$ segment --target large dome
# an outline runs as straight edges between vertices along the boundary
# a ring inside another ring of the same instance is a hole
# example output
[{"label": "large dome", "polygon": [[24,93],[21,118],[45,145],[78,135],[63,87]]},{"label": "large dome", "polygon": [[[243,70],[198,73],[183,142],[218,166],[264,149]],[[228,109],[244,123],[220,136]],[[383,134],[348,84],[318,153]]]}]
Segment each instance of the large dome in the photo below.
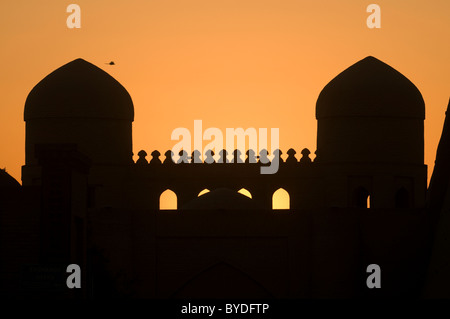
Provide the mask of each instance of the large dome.
[{"label": "large dome", "polygon": [[351,66],[338,75],[324,87],[318,98],[316,106],[316,119],[331,117],[396,117],[425,119],[425,110],[424,101],[420,92],[414,84],[399,72],[383,62],[371,56],[369,56]]},{"label": "large dome", "polygon": [[34,87],[28,96],[25,105],[24,117],[25,121],[38,118],[104,118],[134,121],[134,111],[132,99],[124,87],[110,75],[96,66],[82,59],[78,59],[66,64],[49,74]]}]

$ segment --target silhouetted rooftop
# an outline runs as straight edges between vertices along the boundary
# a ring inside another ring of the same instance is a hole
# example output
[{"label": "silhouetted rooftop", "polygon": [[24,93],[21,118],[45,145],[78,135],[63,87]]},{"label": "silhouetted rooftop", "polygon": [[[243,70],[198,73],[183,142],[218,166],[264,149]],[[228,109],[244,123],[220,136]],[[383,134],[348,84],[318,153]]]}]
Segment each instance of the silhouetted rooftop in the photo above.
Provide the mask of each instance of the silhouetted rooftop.
[{"label": "silhouetted rooftop", "polygon": [[425,107],[423,98],[420,92],[412,82],[392,67],[377,59],[371,56],[369,56],[354,64],[339,74],[324,87],[319,96],[316,105],[316,118],[337,117],[350,117],[354,116],[369,117],[404,117],[425,119]]},{"label": "silhouetted rooftop", "polygon": [[13,188],[15,189],[21,187],[20,183],[5,171],[6,170],[0,169],[0,189],[9,189]]},{"label": "silhouetted rooftop", "polygon": [[450,100],[449,100],[442,132],[436,153],[436,157],[434,169],[432,174],[428,191],[428,206],[434,214],[439,214],[444,204],[446,194],[450,192],[450,119]]},{"label": "silhouetted rooftop", "polygon": [[82,59],[77,59],[57,69],[48,75],[36,85],[29,94],[25,104],[24,119],[28,120],[36,118],[68,118],[72,117],[79,118],[108,118],[134,121],[134,109],[132,100],[126,89],[110,75],[96,66]]}]

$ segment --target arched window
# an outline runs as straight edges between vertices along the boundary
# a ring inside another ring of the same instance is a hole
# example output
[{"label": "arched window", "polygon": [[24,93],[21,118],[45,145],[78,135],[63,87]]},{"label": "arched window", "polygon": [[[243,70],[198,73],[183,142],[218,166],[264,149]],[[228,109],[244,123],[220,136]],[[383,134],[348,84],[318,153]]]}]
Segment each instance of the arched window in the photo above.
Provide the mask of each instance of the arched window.
[{"label": "arched window", "polygon": [[280,188],[274,192],[272,199],[272,209],[290,209],[290,197],[288,192],[282,188]]},{"label": "arched window", "polygon": [[175,193],[171,190],[167,188],[160,196],[160,210],[176,210],[177,208],[177,197]]},{"label": "arched window", "polygon": [[360,187],[356,189],[354,195],[354,206],[360,208],[370,208],[371,206],[371,197],[369,192],[364,187]]},{"label": "arched window", "polygon": [[198,198],[199,197],[211,191],[208,189],[204,189],[198,194]]},{"label": "arched window", "polygon": [[396,192],[395,199],[395,207],[398,208],[408,208],[410,207],[409,196],[409,192],[403,187]]},{"label": "arched window", "polygon": [[250,198],[251,199],[252,199],[252,195],[251,194],[247,189],[243,188],[239,190],[238,193],[242,194]]}]

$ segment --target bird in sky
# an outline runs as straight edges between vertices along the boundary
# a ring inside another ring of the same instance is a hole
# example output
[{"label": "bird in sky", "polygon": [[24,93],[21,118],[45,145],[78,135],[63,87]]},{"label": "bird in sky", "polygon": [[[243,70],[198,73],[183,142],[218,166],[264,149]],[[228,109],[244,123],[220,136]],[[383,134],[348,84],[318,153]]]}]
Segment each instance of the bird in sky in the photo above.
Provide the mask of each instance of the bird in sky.
[{"label": "bird in sky", "polygon": [[116,62],[112,61],[108,63],[104,63],[110,65],[115,65],[115,63]]}]

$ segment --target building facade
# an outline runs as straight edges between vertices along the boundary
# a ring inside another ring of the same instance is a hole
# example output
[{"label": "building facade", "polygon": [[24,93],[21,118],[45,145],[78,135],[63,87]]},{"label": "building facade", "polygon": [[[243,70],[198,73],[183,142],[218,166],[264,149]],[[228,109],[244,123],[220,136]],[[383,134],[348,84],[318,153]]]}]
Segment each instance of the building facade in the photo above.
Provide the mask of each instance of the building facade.
[{"label": "building facade", "polygon": [[[101,69],[81,59],[74,60],[51,73],[33,88],[26,101],[24,115],[26,126],[26,156],[21,185],[5,172],[1,172],[2,202],[1,219],[2,255],[7,257],[1,268],[2,294],[19,296],[102,297],[112,296],[154,298],[361,298],[421,296],[427,283],[427,273],[436,222],[442,206],[430,208],[427,199],[427,168],[424,164],[424,130],[425,106],[421,93],[405,76],[374,57],[368,57],[347,68],[326,85],[318,97],[316,111],[318,126],[317,149],[312,160],[310,150],[304,148],[298,158],[294,149],[289,149],[276,174],[260,175],[263,153],[258,161],[251,151],[244,155],[228,152],[227,163],[173,163],[171,152],[152,151],[150,159],[145,151],[139,151],[137,161],[133,162],[132,129],[134,109],[131,97],[122,85]],[[82,289],[74,291],[65,287],[65,267],[74,263],[80,265],[83,275]],[[382,273],[382,289],[369,289],[366,284],[369,264],[380,265]],[[175,204],[169,209],[162,209],[161,200],[171,196]],[[283,209],[273,209],[278,197],[284,202]],[[445,193],[447,185],[435,186]]]}]

